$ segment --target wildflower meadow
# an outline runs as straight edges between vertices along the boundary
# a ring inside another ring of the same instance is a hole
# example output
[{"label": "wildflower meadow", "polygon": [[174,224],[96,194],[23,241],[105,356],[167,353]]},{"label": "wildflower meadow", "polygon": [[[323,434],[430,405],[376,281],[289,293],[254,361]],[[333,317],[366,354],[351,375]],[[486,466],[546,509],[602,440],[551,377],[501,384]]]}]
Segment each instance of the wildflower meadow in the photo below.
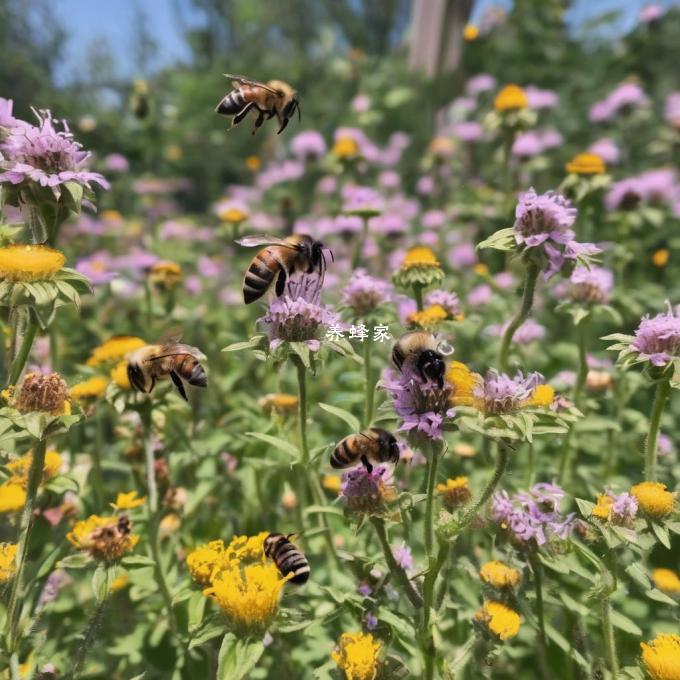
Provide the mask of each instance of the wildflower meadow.
[{"label": "wildflower meadow", "polygon": [[[680,680],[680,396],[680,80],[680,8],[674,3],[520,0],[515,2],[283,0],[279,3],[203,0],[104,3],[97,18],[81,2],[0,2],[0,615],[0,678],[144,680],[473,680],[478,678]],[[123,30],[129,49],[104,38],[109,14],[129,6],[135,17]],[[161,17],[172,11],[183,51],[176,58]],[[62,46],[81,43],[77,66],[67,69]]]}]

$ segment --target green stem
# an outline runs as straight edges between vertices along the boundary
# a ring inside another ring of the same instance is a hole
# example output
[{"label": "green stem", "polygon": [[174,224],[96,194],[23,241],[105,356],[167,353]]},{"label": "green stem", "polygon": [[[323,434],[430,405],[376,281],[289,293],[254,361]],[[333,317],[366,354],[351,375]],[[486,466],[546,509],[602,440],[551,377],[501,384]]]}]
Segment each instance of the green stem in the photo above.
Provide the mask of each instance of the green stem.
[{"label": "green stem", "polygon": [[429,455],[427,457],[427,473],[426,502],[424,522],[425,543],[426,553],[430,559],[433,557],[434,517],[433,518],[434,500],[434,492],[439,459],[442,449],[441,443],[428,442]]},{"label": "green stem", "polygon": [[524,283],[524,287],[520,307],[505,331],[503,335],[500,347],[498,362],[499,370],[507,373],[509,352],[513,337],[516,331],[528,317],[532,308],[536,284],[540,270],[537,264],[531,263],[527,265]]},{"label": "green stem", "polygon": [[22,586],[23,574],[27,558],[30,535],[33,524],[33,517],[39,484],[42,478],[46,449],[46,444],[45,440],[40,440],[33,446],[31,465],[28,477],[26,491],[26,499],[21,517],[16,563],[16,570],[11,589],[7,607],[6,622],[6,636],[9,651],[15,651],[18,635],[17,607],[19,602]]},{"label": "green stem", "polygon": [[352,269],[355,269],[360,266],[362,250],[368,236],[368,226],[369,218],[364,216],[362,219],[363,221],[362,236],[356,240],[352,256]]},{"label": "green stem", "polygon": [[306,377],[306,369],[300,358],[296,356],[293,360],[297,370],[298,391],[299,403],[299,434],[301,450],[301,464],[306,467],[308,465],[310,456],[307,438],[307,400]]},{"label": "green stem", "polygon": [[433,680],[436,658],[436,647],[432,630],[430,624],[436,580],[442,568],[446,561],[448,550],[448,546],[445,542],[440,542],[438,551],[436,557],[430,554],[428,571],[425,577],[423,587],[423,619],[422,632],[424,636],[423,646],[423,650],[425,665],[425,676],[426,680]]},{"label": "green stem", "polygon": [[458,524],[458,531],[459,533],[473,521],[481,508],[491,496],[496,488],[506,469],[509,461],[510,446],[501,440],[497,454],[496,465],[493,474],[491,478],[482,492]]},{"label": "green stem", "polygon": [[534,584],[536,603],[536,608],[539,630],[539,659],[543,672],[544,677],[548,677],[547,652],[547,642],[545,630],[545,616],[544,611],[542,567],[540,560],[536,552],[532,550],[529,554],[529,558],[534,578]]},{"label": "green stem", "polygon": [[578,371],[573,393],[573,400],[575,405],[580,408],[581,402],[581,396],[586,383],[587,376],[589,368],[587,361],[587,333],[588,323],[587,319],[583,319],[576,327],[578,351],[579,355],[579,364]]},{"label": "green stem", "polygon": [[144,432],[144,447],[148,494],[147,507],[148,537],[151,554],[154,561],[154,574],[162,596],[171,630],[174,636],[177,632],[177,625],[172,604],[172,597],[163,568],[161,557],[159,534],[160,516],[159,507],[158,490],[155,472],[155,462],[151,438],[151,417],[153,405],[149,399],[141,413]]},{"label": "green stem", "polygon": [[601,602],[601,606],[603,633],[605,649],[605,655],[613,678],[617,678],[619,673],[619,664],[613,627],[611,619],[612,608],[610,597],[604,597]]},{"label": "green stem", "polygon": [[372,341],[364,340],[364,358],[365,380],[365,398],[364,421],[364,427],[367,428],[371,425],[373,418],[375,394],[375,386],[372,374],[371,357],[371,353]]},{"label": "green stem", "polygon": [[29,356],[37,330],[37,324],[33,317],[29,311],[28,324],[21,340],[21,345],[17,354],[10,366],[8,377],[8,385],[15,385],[21,375]]},{"label": "green stem", "polygon": [[414,299],[416,303],[417,307],[417,311],[423,311],[423,289],[422,285],[418,284],[414,284],[413,287],[414,295]]},{"label": "green stem", "polygon": [[645,481],[656,481],[656,470],[658,438],[661,418],[664,410],[665,405],[670,395],[671,387],[669,378],[663,378],[657,383],[655,396],[650,417],[649,428],[646,441],[645,476]]},{"label": "green stem", "polygon": [[102,419],[101,412],[103,408],[102,403],[98,403],[95,407],[95,412],[94,416],[95,422],[95,445],[92,452],[92,484],[95,501],[95,507],[97,511],[102,511],[104,500],[104,491],[101,461],[101,455],[103,447],[103,442]]},{"label": "green stem", "polygon": [[415,586],[402,567],[398,565],[394,557],[391,547],[387,538],[384,520],[373,515],[370,520],[374,527],[383,551],[385,559],[390,573],[395,579],[400,586],[411,603],[415,608],[419,608],[423,606],[423,599],[418,592]]}]

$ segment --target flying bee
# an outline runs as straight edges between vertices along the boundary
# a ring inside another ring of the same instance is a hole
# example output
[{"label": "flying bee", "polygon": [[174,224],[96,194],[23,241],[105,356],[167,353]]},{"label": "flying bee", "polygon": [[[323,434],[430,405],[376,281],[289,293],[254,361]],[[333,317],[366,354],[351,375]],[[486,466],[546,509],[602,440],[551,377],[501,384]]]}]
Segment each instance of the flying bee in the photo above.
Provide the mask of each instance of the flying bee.
[{"label": "flying bee", "polygon": [[[246,247],[265,245],[250,262],[244,279],[243,292],[245,305],[257,300],[265,294],[275,282],[275,291],[277,296],[281,296],[285,289],[287,279],[295,272],[312,273],[316,271],[319,277],[318,286],[322,285],[327,266],[323,243],[305,234],[295,234],[284,238],[267,235],[242,237],[237,243]],[[329,250],[332,260],[334,254]]]},{"label": "flying bee", "polygon": [[266,115],[267,120],[276,116],[279,123],[278,135],[284,130],[297,109],[299,120],[301,113],[298,95],[290,85],[280,80],[270,80],[266,84],[251,80],[244,77],[228,74],[224,74],[226,78],[231,78],[233,89],[223,97],[215,109],[216,113],[227,116],[233,116],[231,128],[238,125],[250,111],[257,112],[257,116],[252,133],[253,135],[263,123]]},{"label": "flying bee", "polygon": [[157,381],[167,376],[171,378],[177,391],[184,400],[188,401],[183,380],[194,386],[207,387],[207,376],[203,367],[200,362],[204,357],[198,348],[179,343],[179,336],[168,336],[166,340],[162,338],[158,344],[144,346],[128,354],[127,358],[128,362],[127,371],[128,378],[133,388],[145,393],[150,393],[155,386]]},{"label": "flying bee", "polygon": [[309,578],[310,568],[307,558],[289,539],[297,533],[292,533],[285,535],[276,533],[272,533],[264,540],[264,554],[268,557],[273,560],[281,574],[285,576],[292,573],[293,575],[290,582],[300,585],[306,583]]},{"label": "flying bee", "polygon": [[444,356],[453,353],[453,348],[447,343],[440,340],[430,333],[421,331],[415,331],[404,334],[395,345],[392,352],[392,360],[401,372],[405,363],[414,369],[423,380],[433,380],[438,384],[439,388],[443,388],[446,368]]},{"label": "flying bee", "polygon": [[389,462],[395,464],[400,460],[400,450],[396,439],[389,431],[379,428],[370,428],[368,430],[348,435],[337,444],[330,458],[331,466],[336,469],[341,469],[353,466],[361,462],[370,474],[373,469],[372,463],[378,464]]}]

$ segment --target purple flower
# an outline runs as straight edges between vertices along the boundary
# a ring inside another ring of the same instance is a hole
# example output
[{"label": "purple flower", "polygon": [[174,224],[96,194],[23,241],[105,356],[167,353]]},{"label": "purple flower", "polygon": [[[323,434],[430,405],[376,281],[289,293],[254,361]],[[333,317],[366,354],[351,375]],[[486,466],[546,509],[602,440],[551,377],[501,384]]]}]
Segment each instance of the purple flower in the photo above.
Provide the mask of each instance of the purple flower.
[{"label": "purple flower", "polygon": [[433,178],[428,175],[420,177],[416,184],[416,192],[421,195],[429,195],[433,193],[435,188],[435,183]]},{"label": "purple flower", "polygon": [[399,567],[408,572],[413,569],[413,559],[411,550],[404,541],[400,545],[392,547],[392,553],[396,562]]},{"label": "purple flower", "polygon": [[291,141],[291,150],[298,160],[304,161],[309,160],[314,160],[322,157],[326,151],[326,145],[323,137],[319,132],[312,130],[308,130],[298,133]]},{"label": "purple flower", "polygon": [[663,9],[660,5],[656,4],[652,4],[646,6],[640,11],[639,18],[642,23],[650,23],[659,19],[663,16]]},{"label": "purple flower", "polygon": [[403,215],[396,212],[390,212],[373,218],[370,222],[370,229],[379,234],[386,236],[395,236],[403,234],[408,230],[408,224]]},{"label": "purple flower", "polygon": [[649,101],[645,93],[637,83],[633,82],[623,82],[616,87],[605,99],[597,102],[592,106],[589,113],[589,117],[592,122],[601,122],[609,120],[620,110],[647,105]]},{"label": "purple flower", "polygon": [[671,125],[675,127],[680,126],[680,92],[676,91],[668,94],[665,102],[664,113],[664,119]]},{"label": "purple flower", "polygon": [[513,377],[500,373],[495,369],[489,369],[484,377],[483,381],[477,383],[473,388],[473,397],[476,403],[481,404],[485,415],[492,415],[509,414],[519,409],[532,395],[537,385],[543,382],[543,376],[536,372],[529,374],[526,378],[520,371]]},{"label": "purple flower", "polygon": [[451,317],[457,316],[460,312],[460,300],[456,294],[445,290],[432,290],[426,295],[425,302],[427,306],[439,305],[445,309]]},{"label": "purple flower", "polygon": [[591,144],[588,151],[601,157],[604,162],[608,165],[612,165],[618,163],[620,159],[620,151],[614,140],[606,137],[598,140]]},{"label": "purple flower", "polygon": [[121,153],[112,153],[104,157],[103,161],[105,169],[111,172],[119,172],[121,173],[129,171],[129,162]]},{"label": "purple flower", "polygon": [[[546,334],[546,328],[530,317],[518,327],[513,338],[514,341],[523,345],[544,338]],[[509,321],[503,324],[491,326],[487,328],[487,332],[492,335],[499,337],[503,335],[510,322]]]},{"label": "purple flower", "polygon": [[487,284],[480,284],[472,289],[469,293],[467,299],[468,306],[475,307],[486,305],[490,301],[493,296],[493,289]]},{"label": "purple flower", "polygon": [[500,288],[504,290],[514,287],[516,284],[516,280],[514,276],[511,272],[506,271],[495,274],[493,278],[496,285]]},{"label": "purple flower", "polygon": [[392,288],[388,282],[368,275],[364,269],[357,269],[342,293],[342,299],[343,303],[351,307],[357,317],[361,317],[375,310],[378,306],[387,302],[390,300]]},{"label": "purple flower", "polygon": [[667,435],[661,432],[658,437],[658,453],[660,457],[668,457],[673,453],[674,447],[672,439]]},{"label": "purple flower", "polygon": [[385,170],[379,174],[378,179],[378,183],[381,188],[388,189],[396,189],[399,187],[401,179],[398,173],[392,170]]},{"label": "purple flower", "polygon": [[620,209],[629,209],[635,207],[639,202],[672,204],[677,198],[680,188],[677,183],[677,176],[674,170],[669,168],[661,168],[644,172],[637,176],[626,178],[613,184],[605,199],[605,204],[609,210]]},{"label": "purple flower", "polygon": [[54,196],[58,199],[61,194],[60,186],[68,182],[75,182],[90,189],[90,182],[95,182],[105,189],[109,189],[109,184],[101,174],[86,170],[86,166],[91,154],[82,150],[82,146],[75,142],[66,124],[62,122],[63,130],[57,130],[56,124],[50,111],[35,112],[39,122],[37,127],[28,125],[11,128],[2,145],[2,152],[0,156],[0,167],[5,170],[0,175],[0,183],[8,183],[16,185],[29,180],[52,189]]},{"label": "purple flower", "polygon": [[337,178],[331,175],[326,175],[320,179],[317,185],[317,191],[322,194],[329,195],[335,193],[337,186]]},{"label": "purple flower", "polygon": [[639,353],[639,358],[650,361],[654,366],[664,366],[680,353],[680,318],[668,303],[668,312],[660,313],[653,317],[644,316],[635,332],[635,338],[631,343],[630,347]]},{"label": "purple flower", "polygon": [[544,148],[540,134],[536,131],[528,131],[517,135],[512,146],[512,154],[521,158],[528,158],[541,154]]},{"label": "purple flower", "polygon": [[482,92],[493,90],[496,86],[496,80],[493,76],[483,73],[472,77],[466,82],[465,91],[468,95],[476,95]]},{"label": "purple flower", "polygon": [[471,142],[478,141],[483,136],[483,128],[481,124],[475,121],[464,121],[453,124],[451,130],[453,135],[460,140],[464,142]]},{"label": "purple flower", "polygon": [[36,607],[38,611],[42,611],[44,607],[56,599],[60,590],[71,583],[72,579],[66,571],[62,569],[57,569],[51,572],[42,590]]},{"label": "purple flower", "polygon": [[379,621],[377,617],[372,612],[367,612],[364,617],[364,626],[368,631],[372,631],[376,629],[378,625]]},{"label": "purple flower", "polygon": [[0,97],[0,128],[5,128],[9,129],[17,127],[21,127],[23,128],[28,127],[28,124],[13,116],[13,100],[10,100]]},{"label": "purple flower", "polygon": [[353,185],[349,185],[343,188],[343,195],[344,201],[343,208],[343,212],[348,213],[355,213],[372,212],[379,213],[383,211],[384,207],[384,200],[372,187]]},{"label": "purple flower", "polygon": [[371,100],[369,96],[365,94],[358,94],[352,99],[351,106],[354,111],[358,113],[365,113],[370,109],[371,105]]},{"label": "purple flower", "polygon": [[428,210],[421,216],[421,224],[424,229],[437,229],[443,226],[446,221],[446,215],[444,211],[440,210]]},{"label": "purple flower", "polygon": [[88,257],[78,260],[75,267],[77,271],[87,277],[94,286],[106,284],[116,277],[117,273],[114,267],[114,260],[108,252],[102,250],[94,253]]},{"label": "purple flower", "polygon": [[455,268],[474,266],[477,262],[477,257],[475,247],[471,244],[467,243],[463,243],[453,247],[450,252],[447,259],[450,265]]},{"label": "purple flower", "polygon": [[544,90],[531,85],[524,88],[529,104],[529,108],[536,110],[542,109],[553,108],[559,104],[559,97],[556,92],[549,90]]},{"label": "purple flower", "polygon": [[361,582],[357,587],[357,592],[364,597],[370,597],[372,593],[372,589],[370,585],[365,582]]},{"label": "purple flower", "polygon": [[319,335],[325,326],[338,325],[340,321],[339,316],[328,306],[320,305],[320,291],[318,277],[305,275],[298,278],[291,278],[288,283],[284,295],[273,300],[264,316],[259,319],[265,326],[270,342],[270,350],[274,350],[285,342],[304,342],[311,351],[317,351],[320,347]]},{"label": "purple flower", "polygon": [[455,415],[455,410],[449,407],[449,399],[451,392],[451,387],[446,382],[441,389],[435,382],[429,380],[425,381],[410,368],[404,364],[401,371],[386,369],[379,385],[388,392],[392,398],[395,411],[402,421],[399,431],[405,431],[417,439],[421,437],[438,440],[442,439],[442,426],[445,418],[452,419]]},{"label": "purple flower", "polygon": [[612,519],[617,522],[624,524],[631,522],[636,516],[638,508],[638,502],[636,498],[627,492],[625,492],[615,496],[612,508]]},{"label": "purple flower", "polygon": [[612,271],[601,267],[595,266],[588,267],[580,266],[575,268],[570,278],[572,286],[571,291],[571,296],[574,300],[592,303],[607,304],[609,301],[614,282]]},{"label": "purple flower", "polygon": [[365,467],[360,465],[345,472],[342,479],[340,496],[344,499],[349,510],[360,513],[381,513],[385,508],[385,503],[393,499],[394,491],[390,467],[383,465],[375,466],[370,473]]},{"label": "purple flower", "polygon": [[514,226],[516,243],[529,247],[535,247],[550,239],[561,244],[565,244],[574,239],[574,234],[571,228],[576,218],[577,211],[565,197],[552,191],[538,195],[532,187],[526,192],[521,194],[515,211],[516,219]]}]

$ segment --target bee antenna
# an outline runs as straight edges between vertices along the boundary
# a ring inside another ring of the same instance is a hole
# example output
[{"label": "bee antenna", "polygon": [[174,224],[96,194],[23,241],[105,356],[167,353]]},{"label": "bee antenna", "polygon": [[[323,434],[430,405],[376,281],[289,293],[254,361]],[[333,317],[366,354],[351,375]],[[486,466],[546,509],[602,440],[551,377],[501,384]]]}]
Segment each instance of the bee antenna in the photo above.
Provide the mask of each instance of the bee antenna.
[{"label": "bee antenna", "polygon": [[298,115],[298,120],[301,121],[301,108],[299,103],[300,102],[296,100],[296,107]]},{"label": "bee antenna", "polygon": [[292,537],[300,537],[304,534],[304,530],[300,531],[298,531],[287,534],[285,537],[288,541]]}]

